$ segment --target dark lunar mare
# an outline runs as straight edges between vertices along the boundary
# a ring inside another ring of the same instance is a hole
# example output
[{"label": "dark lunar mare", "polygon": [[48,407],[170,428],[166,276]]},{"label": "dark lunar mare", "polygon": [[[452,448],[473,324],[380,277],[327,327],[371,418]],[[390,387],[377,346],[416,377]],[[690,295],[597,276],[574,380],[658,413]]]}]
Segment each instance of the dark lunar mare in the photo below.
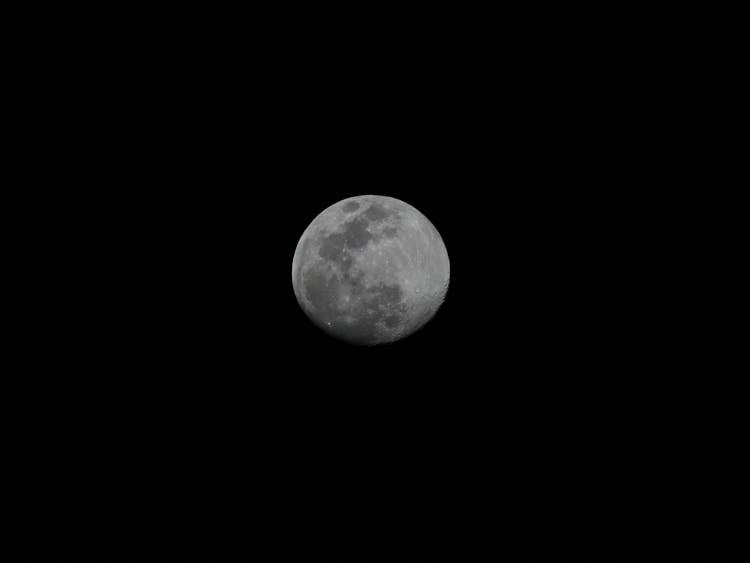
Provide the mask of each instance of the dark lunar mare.
[{"label": "dark lunar mare", "polygon": [[[349,276],[326,276],[325,265],[321,264],[311,269],[304,278],[307,298],[315,308],[316,312],[314,319],[321,327],[348,341],[367,344],[376,342],[382,334],[381,322],[387,329],[394,329],[400,325],[407,307],[402,302],[403,292],[400,286],[383,284],[365,288],[355,279],[354,286],[344,279]],[[339,309],[337,304],[341,285],[348,285],[351,295],[360,298],[360,305],[350,313],[354,322],[348,322],[343,318],[346,312]]]},{"label": "dark lunar mare", "polygon": [[374,222],[381,221],[390,217],[393,213],[385,209],[381,204],[374,203],[363,213],[369,220]]},{"label": "dark lunar mare", "polygon": [[366,289],[363,297],[361,306],[354,312],[354,323],[349,323],[342,320],[332,323],[331,332],[339,337],[352,342],[363,344],[374,344],[387,338],[380,323],[388,329],[393,329],[400,325],[402,319],[401,315],[405,312],[405,306],[401,301],[403,295],[401,287],[395,285],[380,284]]},{"label": "dark lunar mare", "polygon": [[406,305],[402,303],[403,295],[403,291],[401,287],[397,285],[380,284],[368,289],[366,304],[367,309],[365,315],[372,323],[373,325],[379,322],[383,322],[388,328],[395,328],[400,322],[401,316],[406,310]]},{"label": "dark lunar mare", "polygon": [[319,255],[326,260],[336,261],[345,248],[354,250],[364,248],[373,237],[367,230],[369,222],[361,216],[344,223],[344,228],[342,232],[335,232],[322,237],[319,251]]},{"label": "dark lunar mare", "polygon": [[338,295],[338,288],[340,284],[340,279],[336,276],[327,277],[323,268],[316,266],[306,273],[304,280],[305,290],[307,298],[314,307],[320,316],[323,322],[331,322],[337,315],[336,302]]}]

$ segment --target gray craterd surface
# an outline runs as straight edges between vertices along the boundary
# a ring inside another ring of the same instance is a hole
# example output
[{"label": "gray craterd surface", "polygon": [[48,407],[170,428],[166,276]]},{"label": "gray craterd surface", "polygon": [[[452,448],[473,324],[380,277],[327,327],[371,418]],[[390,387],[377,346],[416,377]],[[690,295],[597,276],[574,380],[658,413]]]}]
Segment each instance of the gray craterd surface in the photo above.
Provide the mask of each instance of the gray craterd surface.
[{"label": "gray craterd surface", "polygon": [[438,232],[429,220],[411,205],[391,197],[364,195],[343,200],[329,207],[316,217],[304,232],[296,247],[292,268],[293,287],[300,306],[314,323],[333,336],[352,343],[370,345],[395,341],[416,331],[432,318],[443,301],[449,284],[450,268],[447,250]]}]

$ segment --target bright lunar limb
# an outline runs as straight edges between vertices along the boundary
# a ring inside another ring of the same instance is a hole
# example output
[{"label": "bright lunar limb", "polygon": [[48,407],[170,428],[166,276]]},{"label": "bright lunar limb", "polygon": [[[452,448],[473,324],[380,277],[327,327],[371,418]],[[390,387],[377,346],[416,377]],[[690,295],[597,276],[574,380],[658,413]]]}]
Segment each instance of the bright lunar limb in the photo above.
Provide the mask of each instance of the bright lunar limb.
[{"label": "bright lunar limb", "polygon": [[316,325],[333,336],[351,343],[369,345],[392,342],[410,335],[423,326],[433,317],[444,300],[449,282],[450,266],[446,248],[437,230],[425,216],[409,204],[391,197],[372,195],[364,195],[345,199],[327,208],[314,219],[301,236],[294,254],[292,266],[292,279],[294,291],[301,308]]}]

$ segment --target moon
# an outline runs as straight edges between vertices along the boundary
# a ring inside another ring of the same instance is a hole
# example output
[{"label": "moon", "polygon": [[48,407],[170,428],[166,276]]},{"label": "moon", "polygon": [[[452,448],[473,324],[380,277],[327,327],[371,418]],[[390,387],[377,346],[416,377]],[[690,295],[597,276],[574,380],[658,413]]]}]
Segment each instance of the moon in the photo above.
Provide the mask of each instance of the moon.
[{"label": "moon", "polygon": [[345,199],[328,207],[315,218],[301,236],[295,250],[292,266],[293,288],[300,307],[313,322],[328,334],[349,343],[369,346],[393,342],[411,335],[432,319],[444,300],[449,285],[450,267],[447,250],[441,236],[431,222],[414,207],[395,198],[375,195],[363,195]]}]

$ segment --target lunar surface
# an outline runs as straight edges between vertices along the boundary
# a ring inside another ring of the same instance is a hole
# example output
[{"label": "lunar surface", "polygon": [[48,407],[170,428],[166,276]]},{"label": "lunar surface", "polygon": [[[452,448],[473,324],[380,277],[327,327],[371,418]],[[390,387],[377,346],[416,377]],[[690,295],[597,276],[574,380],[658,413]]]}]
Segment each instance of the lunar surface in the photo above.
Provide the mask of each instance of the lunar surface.
[{"label": "lunar surface", "polygon": [[371,345],[392,342],[410,335],[423,326],[434,316],[444,299],[449,283],[449,260],[446,248],[437,230],[425,216],[412,206],[395,198],[372,195],[363,195],[343,200],[327,208],[315,218],[302,235],[296,247],[292,267],[292,278],[295,294],[302,309],[315,324],[334,337],[355,344]]}]

